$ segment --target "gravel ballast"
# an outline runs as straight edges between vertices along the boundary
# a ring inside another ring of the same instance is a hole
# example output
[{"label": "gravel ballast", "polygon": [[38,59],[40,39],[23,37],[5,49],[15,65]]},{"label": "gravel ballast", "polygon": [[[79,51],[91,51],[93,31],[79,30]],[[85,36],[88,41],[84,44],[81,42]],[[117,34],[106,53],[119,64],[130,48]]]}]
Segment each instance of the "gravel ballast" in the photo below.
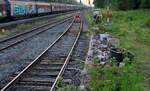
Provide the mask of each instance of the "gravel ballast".
[{"label": "gravel ballast", "polygon": [[28,64],[34,59],[45,49],[65,30],[67,28],[71,21],[67,21],[69,22],[66,22],[57,26],[58,27],[55,27],[43,33],[28,39],[25,41],[15,46],[10,48],[7,50],[1,51],[0,54],[0,82],[1,80],[0,86],[1,86],[5,85],[3,83],[5,79],[6,78],[11,76],[9,75],[12,75],[16,73],[19,69],[24,67]]}]

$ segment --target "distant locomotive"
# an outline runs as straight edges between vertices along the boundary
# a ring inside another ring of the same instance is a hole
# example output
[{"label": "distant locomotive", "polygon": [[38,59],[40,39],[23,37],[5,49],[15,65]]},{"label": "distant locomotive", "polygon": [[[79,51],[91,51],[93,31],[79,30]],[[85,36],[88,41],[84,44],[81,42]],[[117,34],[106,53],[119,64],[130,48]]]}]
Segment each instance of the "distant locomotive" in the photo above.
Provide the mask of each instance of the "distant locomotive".
[{"label": "distant locomotive", "polygon": [[82,6],[78,5],[65,4],[59,3],[52,3],[42,2],[35,0],[34,1],[30,0],[0,0],[0,22],[11,20],[15,20],[16,19],[33,17],[41,15],[45,15],[53,13],[63,12],[75,10],[81,9]]}]

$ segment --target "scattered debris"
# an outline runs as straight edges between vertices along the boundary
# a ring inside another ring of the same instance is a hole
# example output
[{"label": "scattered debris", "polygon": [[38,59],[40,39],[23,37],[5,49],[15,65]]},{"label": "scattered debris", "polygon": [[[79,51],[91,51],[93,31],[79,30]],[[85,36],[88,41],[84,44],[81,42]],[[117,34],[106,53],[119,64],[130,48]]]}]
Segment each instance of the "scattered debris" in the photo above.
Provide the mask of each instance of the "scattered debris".
[{"label": "scattered debris", "polygon": [[111,35],[107,33],[103,33],[101,34],[92,35],[90,43],[89,50],[87,56],[86,62],[89,64],[92,64],[93,62],[94,56],[95,56],[99,59],[100,65],[102,65],[106,64],[109,60],[110,58],[114,58],[116,61],[117,66],[123,67],[125,64],[124,65],[123,61],[125,57],[129,58],[130,63],[132,59],[133,61],[134,55],[133,53],[128,51],[124,49],[118,48],[117,47],[119,43],[119,40]]},{"label": "scattered debris", "polygon": [[111,55],[111,57],[114,57],[116,59],[117,63],[118,67],[120,63],[123,62],[124,57],[123,50],[118,48],[112,48],[110,49]]}]

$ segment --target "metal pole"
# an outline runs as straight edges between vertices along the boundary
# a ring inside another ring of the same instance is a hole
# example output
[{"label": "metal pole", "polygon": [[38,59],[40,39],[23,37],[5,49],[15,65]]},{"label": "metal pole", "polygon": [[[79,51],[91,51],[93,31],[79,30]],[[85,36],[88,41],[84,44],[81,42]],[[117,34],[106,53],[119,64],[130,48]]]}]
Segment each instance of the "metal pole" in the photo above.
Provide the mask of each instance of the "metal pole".
[{"label": "metal pole", "polygon": [[90,2],[90,0],[89,0],[88,4],[89,2],[89,5],[91,5]]},{"label": "metal pole", "polygon": [[35,2],[36,14],[38,14],[38,9],[37,4],[37,0],[35,0]]}]

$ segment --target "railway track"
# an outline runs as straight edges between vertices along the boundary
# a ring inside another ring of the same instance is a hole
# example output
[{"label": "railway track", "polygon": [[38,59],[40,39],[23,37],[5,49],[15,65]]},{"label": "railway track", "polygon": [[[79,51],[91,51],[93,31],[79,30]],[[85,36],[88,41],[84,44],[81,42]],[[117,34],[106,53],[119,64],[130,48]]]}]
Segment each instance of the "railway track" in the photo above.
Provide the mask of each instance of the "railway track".
[{"label": "railway track", "polygon": [[49,29],[54,27],[67,21],[73,18],[72,16],[66,18],[65,19],[53,21],[37,27],[32,29],[28,31],[23,32],[10,37],[6,38],[2,40],[0,40],[0,51],[7,49],[17,44],[22,42],[27,39],[39,34],[43,32],[48,30]]},{"label": "railway track", "polygon": [[19,20],[7,22],[5,23],[0,23],[0,28],[8,27],[13,25],[25,23],[33,21],[47,18],[51,18],[64,15],[72,13],[74,13],[74,11],[70,12],[68,12],[59,14],[49,15],[37,17],[26,19]]},{"label": "railway track", "polygon": [[[66,67],[69,62],[71,55],[80,36],[81,31],[82,31],[83,26],[82,22],[81,24],[78,24],[78,27],[74,25],[74,24],[74,20],[63,33],[48,47],[34,60],[22,71],[14,78],[3,88],[2,87],[1,91],[55,91],[55,87],[59,79],[62,75],[65,70]],[[73,33],[69,30],[71,30],[73,26],[77,27],[76,32],[78,33]],[[67,83],[71,82],[70,81],[70,79],[65,79],[64,81]],[[67,40],[68,40],[71,39],[71,43],[65,44]],[[58,49],[58,51],[57,52],[54,50]],[[64,50],[60,50],[60,49],[64,49]],[[71,37],[72,37],[73,37],[72,40]],[[61,53],[59,52],[61,51]]]}]

